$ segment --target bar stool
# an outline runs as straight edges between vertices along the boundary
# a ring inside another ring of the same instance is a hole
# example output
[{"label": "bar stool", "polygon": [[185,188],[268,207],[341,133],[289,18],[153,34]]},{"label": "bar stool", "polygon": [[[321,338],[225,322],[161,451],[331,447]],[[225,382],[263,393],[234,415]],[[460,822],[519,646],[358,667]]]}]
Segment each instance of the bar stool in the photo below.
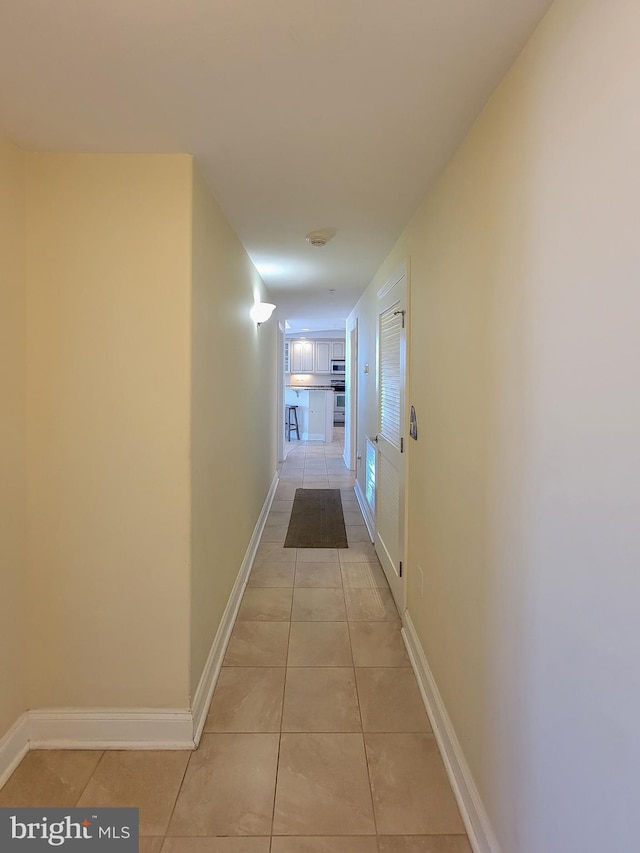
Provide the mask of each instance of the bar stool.
[{"label": "bar stool", "polygon": [[286,413],[285,428],[288,442],[291,440],[291,431],[295,432],[296,438],[300,439],[298,418],[297,415],[297,405],[292,405],[286,404]]}]

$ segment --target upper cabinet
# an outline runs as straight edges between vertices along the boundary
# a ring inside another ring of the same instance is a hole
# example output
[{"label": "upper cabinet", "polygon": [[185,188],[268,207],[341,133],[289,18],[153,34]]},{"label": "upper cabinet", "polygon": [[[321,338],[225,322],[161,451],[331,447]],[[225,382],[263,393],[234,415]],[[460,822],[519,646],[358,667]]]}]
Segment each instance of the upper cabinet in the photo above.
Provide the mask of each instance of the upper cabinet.
[{"label": "upper cabinet", "polygon": [[293,340],[290,345],[290,373],[313,373],[315,365],[314,356],[315,342],[308,340]]},{"label": "upper cabinet", "polygon": [[345,358],[345,342],[341,340],[339,341],[331,341],[331,359],[337,360]]},{"label": "upper cabinet", "polygon": [[330,361],[331,361],[332,342],[326,341],[316,341],[315,370],[316,373],[330,373],[331,371]]},{"label": "upper cabinet", "polygon": [[285,343],[285,373],[294,374],[298,373],[307,374],[313,373],[322,374],[331,374],[331,360],[345,359],[345,343],[341,340],[325,340],[291,339]]}]

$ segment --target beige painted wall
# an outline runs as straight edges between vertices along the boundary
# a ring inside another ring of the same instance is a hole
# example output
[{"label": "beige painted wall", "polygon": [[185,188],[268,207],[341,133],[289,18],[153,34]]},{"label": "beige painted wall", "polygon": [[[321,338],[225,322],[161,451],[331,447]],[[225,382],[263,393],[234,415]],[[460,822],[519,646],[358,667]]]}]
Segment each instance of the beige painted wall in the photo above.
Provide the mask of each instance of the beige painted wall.
[{"label": "beige painted wall", "polygon": [[27,154],[28,455],[29,567],[29,706],[188,707],[190,521],[189,447],[190,443],[191,159],[185,155],[77,155]]},{"label": "beige painted wall", "polygon": [[276,469],[276,322],[257,329],[248,316],[254,299],[268,297],[262,281],[188,156],[25,154],[7,142],[0,145],[1,328],[3,417],[0,438],[2,526],[0,536],[0,662],[1,668],[0,735],[29,707],[188,707]]},{"label": "beige painted wall", "polygon": [[[408,606],[450,717],[504,853],[593,853],[604,850],[626,853],[637,846],[635,794],[640,763],[638,651],[640,647],[640,451],[640,334],[639,160],[640,5],[623,0],[558,0],[425,201],[358,307],[362,360],[374,359],[374,291],[406,255],[411,261],[411,400],[418,413],[419,442],[409,442]],[[375,389],[371,377],[361,377],[359,450],[366,432],[375,432]],[[424,569],[425,591],[421,599],[416,584],[418,564]]]},{"label": "beige painted wall", "polygon": [[193,696],[276,468],[276,318],[258,329],[248,316],[255,297],[269,302],[264,286],[248,256],[196,169],[194,175],[193,210],[192,463],[191,691]]},{"label": "beige painted wall", "polygon": [[23,152],[7,141],[0,139],[0,520],[0,737],[26,709],[26,689],[24,675],[24,629],[26,574],[26,452],[25,440],[26,330],[24,265],[25,201],[25,168]]}]

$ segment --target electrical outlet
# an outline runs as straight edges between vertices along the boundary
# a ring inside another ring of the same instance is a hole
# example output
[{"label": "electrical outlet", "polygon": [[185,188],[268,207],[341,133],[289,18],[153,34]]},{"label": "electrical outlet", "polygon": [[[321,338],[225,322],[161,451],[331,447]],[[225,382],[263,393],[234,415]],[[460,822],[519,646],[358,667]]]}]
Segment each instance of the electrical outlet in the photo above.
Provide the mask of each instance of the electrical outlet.
[{"label": "electrical outlet", "polygon": [[423,597],[424,589],[424,577],[422,568],[418,564],[416,575],[417,581],[417,585],[420,597],[421,598]]}]

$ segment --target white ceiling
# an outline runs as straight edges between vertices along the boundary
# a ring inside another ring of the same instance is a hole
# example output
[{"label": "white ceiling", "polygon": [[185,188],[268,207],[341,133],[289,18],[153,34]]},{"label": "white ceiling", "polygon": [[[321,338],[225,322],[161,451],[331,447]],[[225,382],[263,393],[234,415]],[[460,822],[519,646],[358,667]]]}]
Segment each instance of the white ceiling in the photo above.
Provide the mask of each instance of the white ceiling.
[{"label": "white ceiling", "polygon": [[345,321],[344,317],[338,318],[326,318],[322,316],[319,307],[314,316],[308,315],[304,317],[289,317],[286,322],[286,330],[287,334],[301,333],[318,333],[316,332],[326,333],[332,337],[340,337],[345,335],[346,329]]},{"label": "white ceiling", "polygon": [[[0,131],[25,148],[93,152],[188,152],[195,155],[215,195],[263,277],[284,317],[334,324],[346,316],[403,229],[433,179],[443,167],[549,5],[551,0],[92,0],[4,0],[0,5]],[[327,228],[336,232],[326,247],[317,250],[304,241],[307,231]]]}]

